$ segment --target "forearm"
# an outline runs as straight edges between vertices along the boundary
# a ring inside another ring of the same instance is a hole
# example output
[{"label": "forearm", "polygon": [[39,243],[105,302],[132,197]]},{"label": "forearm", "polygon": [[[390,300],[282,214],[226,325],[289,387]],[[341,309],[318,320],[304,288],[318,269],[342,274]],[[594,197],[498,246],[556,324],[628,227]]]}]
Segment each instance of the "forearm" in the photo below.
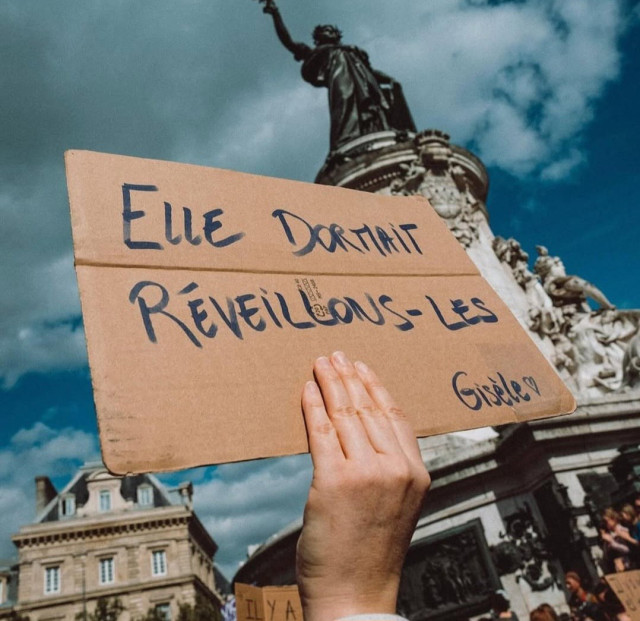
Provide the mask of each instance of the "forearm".
[{"label": "forearm", "polygon": [[297,60],[304,58],[306,49],[309,49],[305,44],[296,42],[292,38],[285,24],[277,7],[273,4],[268,12],[271,14],[273,20],[276,33],[283,46],[291,52],[295,56]]}]

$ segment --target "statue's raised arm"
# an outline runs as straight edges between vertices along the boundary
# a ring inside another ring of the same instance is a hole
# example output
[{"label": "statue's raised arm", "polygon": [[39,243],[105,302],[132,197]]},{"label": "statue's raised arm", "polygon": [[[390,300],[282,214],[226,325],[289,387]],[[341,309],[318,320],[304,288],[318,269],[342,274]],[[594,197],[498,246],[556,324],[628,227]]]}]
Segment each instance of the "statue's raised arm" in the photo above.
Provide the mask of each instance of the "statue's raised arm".
[{"label": "statue's raised arm", "polygon": [[284,22],[277,6],[273,0],[258,0],[264,3],[263,12],[272,15],[277,36],[286,49],[288,49],[294,56],[296,60],[301,61],[306,59],[311,52],[311,48],[303,42],[295,42],[292,38]]}]

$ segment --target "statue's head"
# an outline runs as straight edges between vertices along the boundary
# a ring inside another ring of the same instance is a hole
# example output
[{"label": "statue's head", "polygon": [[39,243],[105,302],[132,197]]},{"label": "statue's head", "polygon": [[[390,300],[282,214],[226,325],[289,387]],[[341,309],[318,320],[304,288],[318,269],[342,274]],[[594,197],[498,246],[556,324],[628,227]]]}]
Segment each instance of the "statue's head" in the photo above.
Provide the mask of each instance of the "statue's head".
[{"label": "statue's head", "polygon": [[564,265],[559,257],[549,255],[547,247],[541,246],[536,246],[536,249],[539,255],[534,264],[534,272],[540,276],[544,282],[547,278],[566,276],[566,271]]},{"label": "statue's head", "polygon": [[336,44],[340,43],[342,37],[342,33],[335,25],[317,25],[312,34],[315,45],[330,44]]}]

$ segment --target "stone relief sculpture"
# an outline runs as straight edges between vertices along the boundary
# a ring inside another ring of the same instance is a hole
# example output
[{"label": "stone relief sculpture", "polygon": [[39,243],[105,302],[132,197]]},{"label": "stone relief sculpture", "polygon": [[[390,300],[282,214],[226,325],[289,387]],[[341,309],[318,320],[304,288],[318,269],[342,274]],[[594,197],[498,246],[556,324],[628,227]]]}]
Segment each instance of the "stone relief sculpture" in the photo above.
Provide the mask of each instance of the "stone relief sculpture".
[{"label": "stone relief sculpture", "polygon": [[499,259],[510,267],[516,281],[522,288],[526,290],[528,283],[536,279],[530,271],[528,267],[529,255],[521,247],[520,243],[513,238],[505,239],[497,235],[493,241],[493,249]]},{"label": "stone relief sculpture", "polygon": [[[523,292],[520,310],[531,331],[542,339],[544,350],[567,383],[580,394],[596,396],[619,390],[640,390],[640,311],[617,311],[599,288],[579,276],[567,274],[562,261],[543,246],[537,246],[537,256],[532,270],[529,266],[529,256],[515,238],[494,237],[486,226],[484,199],[489,182],[481,162],[474,162],[473,154],[450,143],[448,134],[438,130],[417,132],[399,82],[372,67],[366,52],[357,47],[343,44],[341,31],[333,25],[318,25],[313,32],[313,46],[293,40],[274,0],[259,0],[272,18],[277,36],[286,49],[301,63],[302,78],[314,86],[328,88],[331,125],[330,154],[316,181],[323,183],[335,183],[359,175],[361,186],[347,186],[372,191],[384,188],[393,195],[421,195],[426,197],[460,243],[472,255],[491,242],[497,261]],[[379,133],[387,140],[390,129],[392,147],[382,145],[378,160],[385,165],[368,170],[368,147],[356,139]]]},{"label": "stone relief sculpture", "polygon": [[[568,275],[560,257],[552,256],[544,246],[536,246],[538,256],[535,262],[533,273],[529,270],[527,254],[516,240],[497,237],[493,240],[493,249],[499,259],[512,273],[515,280],[526,293],[529,304],[528,316],[530,329],[541,337],[549,339],[554,347],[552,362],[568,383],[580,392],[602,394],[621,389],[627,390],[640,388],[640,314],[636,311],[622,311],[615,309],[600,289],[578,276]],[[600,307],[593,311],[587,301],[591,300]]]},{"label": "stone relief sculpture", "polygon": [[575,311],[588,311],[589,307],[586,303],[587,298],[591,298],[602,308],[613,308],[613,306],[598,288],[580,277],[567,275],[563,264],[559,257],[550,256],[546,247],[542,246],[536,246],[538,257],[534,265],[534,272],[539,275],[544,288],[555,306],[565,307],[570,306],[575,307]]},{"label": "stone relief sculpture", "polygon": [[623,361],[623,377],[622,384],[623,388],[629,389],[640,388],[640,330],[629,342],[624,354]]},{"label": "stone relief sculpture", "polygon": [[404,566],[398,602],[398,610],[409,620],[427,620],[431,618],[467,618],[499,585],[498,577],[491,568],[489,551],[483,536],[479,531],[480,523],[468,523],[449,530],[443,536],[439,535],[432,541],[428,541],[413,550]]},{"label": "stone relief sculpture", "polygon": [[470,190],[464,169],[455,162],[448,135],[436,130],[427,130],[415,136],[414,143],[417,153],[416,157],[408,163],[401,165],[402,175],[392,181],[390,188],[391,193],[397,195],[410,195],[421,194],[427,198],[437,213],[443,218],[454,235],[466,249],[478,239],[478,223],[475,215],[481,205]]},{"label": "stone relief sculpture", "polygon": [[415,126],[400,85],[396,80],[371,66],[367,53],[358,47],[342,44],[342,32],[334,25],[318,25],[313,32],[314,47],[293,40],[282,18],[274,0],[260,0],[264,5],[264,12],[272,16],[277,36],[286,49],[292,53],[297,61],[302,61],[302,78],[314,86],[328,88],[331,124],[330,147],[332,153],[355,138],[379,131],[394,130],[401,132],[416,132]]}]

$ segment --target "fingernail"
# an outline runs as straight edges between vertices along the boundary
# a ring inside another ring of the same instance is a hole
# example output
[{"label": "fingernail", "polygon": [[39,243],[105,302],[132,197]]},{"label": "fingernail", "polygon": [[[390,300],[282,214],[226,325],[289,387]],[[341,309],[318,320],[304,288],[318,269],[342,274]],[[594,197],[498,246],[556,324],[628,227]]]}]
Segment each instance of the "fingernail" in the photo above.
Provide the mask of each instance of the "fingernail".
[{"label": "fingernail", "polygon": [[317,367],[318,367],[322,369],[326,369],[330,367],[331,366],[330,362],[328,358],[324,356],[322,356],[317,358],[315,363]]},{"label": "fingernail", "polygon": [[306,393],[310,396],[320,396],[320,393],[318,385],[313,381],[307,381],[305,385],[305,389]]},{"label": "fingernail", "polygon": [[341,351],[337,351],[332,354],[332,359],[336,362],[341,365],[345,365],[349,364],[349,362],[345,354]]},{"label": "fingernail", "polygon": [[354,364],[357,370],[364,374],[368,374],[369,370],[368,366],[364,363],[360,361],[356,361]]}]

